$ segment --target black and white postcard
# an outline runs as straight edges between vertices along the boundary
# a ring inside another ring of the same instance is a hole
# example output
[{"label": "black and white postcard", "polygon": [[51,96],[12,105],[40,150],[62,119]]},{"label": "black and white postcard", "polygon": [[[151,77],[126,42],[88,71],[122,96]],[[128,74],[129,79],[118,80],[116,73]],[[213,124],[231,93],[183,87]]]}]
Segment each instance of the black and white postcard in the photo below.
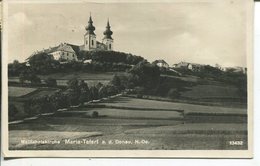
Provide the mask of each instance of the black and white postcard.
[{"label": "black and white postcard", "polygon": [[2,125],[3,153],[5,157],[157,157],[242,158],[252,158],[253,112],[252,104],[253,98],[252,84],[253,76],[252,54],[253,32],[253,0],[153,0],[118,1],[48,0],[3,0],[2,37]]}]

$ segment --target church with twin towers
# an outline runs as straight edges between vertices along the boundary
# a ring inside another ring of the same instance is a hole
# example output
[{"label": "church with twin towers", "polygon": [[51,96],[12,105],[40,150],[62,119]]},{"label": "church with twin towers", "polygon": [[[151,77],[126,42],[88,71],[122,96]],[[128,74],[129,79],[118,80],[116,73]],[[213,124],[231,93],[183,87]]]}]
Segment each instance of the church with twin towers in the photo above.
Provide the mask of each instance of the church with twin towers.
[{"label": "church with twin towers", "polygon": [[104,29],[103,35],[102,42],[98,41],[95,32],[95,27],[93,24],[92,16],[90,14],[88,22],[85,28],[86,31],[84,35],[84,44],[82,45],[76,45],[68,43],[62,43],[57,46],[53,47],[49,47],[48,49],[44,49],[41,51],[35,51],[31,56],[35,55],[36,54],[43,53],[43,52],[53,56],[54,59],[60,61],[60,62],[79,61],[78,56],[80,51],[113,51],[113,40],[112,36],[113,32],[111,31],[111,27],[109,21],[110,20],[108,20]]},{"label": "church with twin towers", "polygon": [[85,50],[89,51],[98,49],[105,50],[109,50],[107,51],[113,50],[113,40],[112,35],[113,33],[110,28],[111,28],[110,26],[109,19],[107,22],[106,28],[104,32],[103,31],[104,38],[103,36],[102,42],[100,42],[96,40],[95,27],[93,24],[93,23],[92,19],[91,14],[89,18],[88,24],[85,29],[86,29],[86,33],[84,36],[84,50]]}]

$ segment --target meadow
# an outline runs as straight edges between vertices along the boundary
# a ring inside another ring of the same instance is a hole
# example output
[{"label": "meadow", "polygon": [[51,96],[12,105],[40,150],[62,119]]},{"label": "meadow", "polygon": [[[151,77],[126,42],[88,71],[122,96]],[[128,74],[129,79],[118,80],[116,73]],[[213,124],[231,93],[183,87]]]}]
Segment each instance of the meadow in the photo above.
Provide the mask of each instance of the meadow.
[{"label": "meadow", "polygon": [[8,90],[8,96],[13,97],[20,97],[28,94],[33,92],[37,90],[37,88],[33,88],[17,87],[10,87],[9,85]]},{"label": "meadow", "polygon": [[182,92],[181,95],[182,97],[197,98],[236,98],[238,97],[237,94],[238,89],[236,87],[232,86],[226,86],[208,85],[197,85],[193,87],[188,91]]},{"label": "meadow", "polygon": [[[247,149],[247,137],[246,124],[221,124],[221,125],[212,123],[196,124],[184,124],[180,121],[170,120],[137,119],[103,118],[95,118],[95,119],[80,117],[71,117],[45,117],[25,123],[17,125],[10,125],[10,130],[9,134],[10,142],[10,149],[35,150],[88,150],[121,149],[164,150],[176,150],[201,149],[205,150],[216,149]],[[126,140],[132,142],[131,144],[99,144],[95,145],[83,144],[75,144],[71,145],[64,142],[65,139],[79,140],[84,139],[97,139],[101,141],[107,141]],[[20,139],[29,140],[27,139],[40,140],[57,140],[61,141],[61,144],[55,145],[46,144],[34,145],[21,144]],[[227,143],[231,140],[240,140],[244,142],[243,146],[232,146]],[[148,144],[135,144],[136,139],[138,141],[148,141]]]},{"label": "meadow", "polygon": [[[176,111],[176,108],[186,108],[183,112],[196,113],[206,113],[204,117],[221,112],[223,117],[231,118],[237,116],[246,114],[246,110],[217,107],[210,109],[211,107],[189,104],[147,100],[123,97],[119,97],[112,100],[94,104],[100,105],[116,105],[112,108],[101,107],[89,108],[90,107],[75,108],[65,111],[61,111],[49,116],[41,116],[37,119],[26,121],[20,124],[13,124],[9,126],[10,149],[37,150],[65,150],[67,149],[74,150],[123,149],[164,150],[205,149],[247,149],[247,124],[242,121],[233,122],[203,122],[199,121],[195,123],[186,120],[180,112]],[[109,144],[65,144],[64,139],[72,139],[76,140],[87,139],[93,139],[103,141],[113,141],[128,140],[130,144],[119,143]],[[32,144],[22,144],[18,141],[22,139],[30,139],[39,140],[43,139],[52,140],[58,140],[62,143],[53,145],[47,144],[34,145]],[[244,144],[241,146],[233,146],[229,145],[229,140],[241,140]],[[88,116],[92,111],[97,111],[100,116],[95,118]],[[139,143],[143,141],[147,143]]]},{"label": "meadow", "polygon": [[[71,79],[76,78],[79,80],[84,80],[90,86],[92,86],[98,84],[99,82],[105,85],[107,85],[112,79],[115,74],[118,75],[122,75],[125,73],[121,72],[111,72],[101,73],[97,73],[75,72],[72,72],[68,73],[56,73],[45,75],[39,75],[39,76],[43,84],[47,78],[53,78],[57,81],[57,85],[62,86],[67,86],[67,82]],[[9,77],[8,80],[12,82],[19,82],[19,77]]]},{"label": "meadow", "polygon": [[[188,82],[192,82],[192,86],[185,87],[186,89],[180,92],[182,97],[178,102],[172,101],[156,100],[126,96],[122,96],[93,103],[87,103],[80,107],[67,108],[69,110],[58,111],[51,115],[44,116],[40,115],[36,118],[31,120],[27,120],[21,123],[9,125],[9,143],[10,149],[15,150],[19,149],[26,150],[98,150],[107,149],[111,150],[116,149],[128,150],[132,149],[149,150],[210,150],[227,149],[225,150],[240,149],[247,149],[247,108],[238,106],[229,105],[201,105],[203,104],[185,102],[184,98],[197,100],[201,98],[214,99],[220,98],[222,99],[235,98],[237,95],[237,88],[216,82],[208,81],[201,82],[198,77],[180,77],[172,76],[176,79],[180,79]],[[40,77],[43,81],[49,77],[57,79],[58,85],[66,85],[68,80],[75,78],[86,81],[90,87],[100,82],[106,85],[112,79],[115,73],[88,73],[74,72],[72,73],[59,73],[47,75],[41,75]],[[10,102],[19,108],[24,106],[22,101],[52,94],[59,90],[54,88],[43,88],[19,87],[9,86],[9,94]],[[109,144],[65,144],[64,139],[80,140],[83,139],[95,139],[107,142],[110,140],[115,141],[125,140],[130,142],[130,144],[119,143]],[[22,144],[21,140],[58,140],[62,144]],[[236,140],[243,141],[243,145],[239,146],[230,146],[229,140]],[[19,109],[19,117],[25,117],[24,110]],[[10,81],[19,81],[19,78],[9,78]],[[99,117],[92,117],[93,112],[97,112]],[[138,143],[143,141],[147,143]],[[212,104],[212,100],[208,102]],[[123,73],[116,73],[119,75]]]},{"label": "meadow", "polygon": [[209,106],[194,104],[183,103],[177,102],[160,101],[152,100],[141,99],[128,97],[122,97],[114,99],[108,100],[107,100],[101,103],[110,106],[118,107],[122,106],[122,107],[126,106],[131,107],[141,108],[156,109],[171,109],[184,110],[185,113],[195,112],[204,113],[224,113],[228,114],[232,113],[239,114],[247,114],[247,109],[245,108],[234,108],[215,106]]}]

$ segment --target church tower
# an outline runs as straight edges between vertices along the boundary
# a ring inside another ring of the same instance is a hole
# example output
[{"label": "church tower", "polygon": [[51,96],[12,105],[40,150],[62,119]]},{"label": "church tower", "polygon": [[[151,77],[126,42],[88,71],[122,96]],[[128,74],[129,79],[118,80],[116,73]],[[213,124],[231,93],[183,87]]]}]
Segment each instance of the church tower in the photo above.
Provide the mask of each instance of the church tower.
[{"label": "church tower", "polygon": [[104,34],[104,37],[102,42],[106,45],[108,51],[112,51],[113,49],[113,38],[111,36],[113,33],[110,29],[109,19],[107,23],[106,29],[103,34]]},{"label": "church tower", "polygon": [[91,15],[90,15],[89,19],[88,24],[85,29],[86,29],[87,32],[86,33],[84,36],[84,50],[85,50],[89,51],[97,48],[96,41],[96,34],[94,33],[95,27],[94,28],[93,23]]}]

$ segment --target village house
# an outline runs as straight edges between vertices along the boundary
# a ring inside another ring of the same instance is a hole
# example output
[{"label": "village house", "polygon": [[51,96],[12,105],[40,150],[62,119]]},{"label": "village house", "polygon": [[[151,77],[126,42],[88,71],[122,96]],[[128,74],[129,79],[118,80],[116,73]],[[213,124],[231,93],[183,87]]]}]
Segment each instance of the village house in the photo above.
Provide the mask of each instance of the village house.
[{"label": "village house", "polygon": [[152,63],[154,64],[158,66],[158,67],[169,68],[169,64],[164,61],[165,60],[159,59],[161,60],[156,60]]},{"label": "village house", "polygon": [[181,62],[177,64],[175,64],[174,63],[173,68],[179,68],[188,69],[194,71],[198,71],[202,69],[205,65],[197,64],[195,63]]},{"label": "village house", "polygon": [[198,64],[194,63],[189,63],[187,67],[189,70],[195,71],[199,71],[204,68],[205,65]]},{"label": "village house", "polygon": [[179,62],[181,63],[173,64],[172,67],[175,68],[187,68],[189,63],[185,62]]},{"label": "village house", "polygon": [[247,72],[247,68],[243,67],[235,66],[237,67],[225,67],[221,70],[226,72],[230,71],[228,72],[242,73],[246,74]]},{"label": "village house", "polygon": [[48,48],[49,49],[43,49],[42,51],[38,51],[34,52],[32,56],[43,52],[53,56],[54,59],[60,61],[60,62],[79,61],[78,56],[79,52],[83,50],[86,51],[95,51],[99,50],[106,51],[112,51],[113,49],[113,40],[112,36],[113,32],[110,29],[111,27],[108,19],[107,23],[106,28],[104,32],[103,33],[104,36],[101,43],[97,39],[96,41],[95,27],[93,24],[92,18],[90,15],[89,19],[88,24],[85,28],[86,32],[84,36],[84,44],[82,45],[75,45],[67,43],[62,43],[57,46]]}]

